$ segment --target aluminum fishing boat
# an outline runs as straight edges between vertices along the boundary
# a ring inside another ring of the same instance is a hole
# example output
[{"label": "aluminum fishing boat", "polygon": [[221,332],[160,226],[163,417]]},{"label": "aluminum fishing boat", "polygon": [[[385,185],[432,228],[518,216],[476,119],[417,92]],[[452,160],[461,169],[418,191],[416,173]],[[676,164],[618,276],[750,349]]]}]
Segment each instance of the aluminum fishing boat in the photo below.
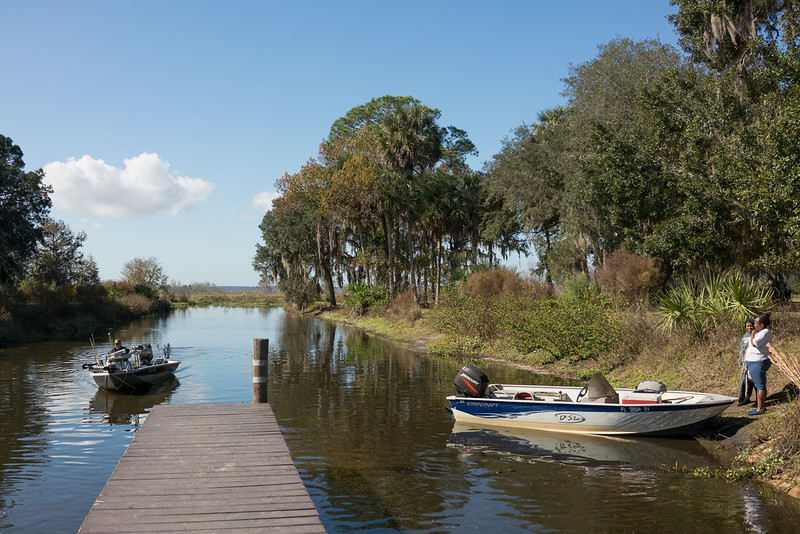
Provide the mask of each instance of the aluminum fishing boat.
[{"label": "aluminum fishing boat", "polygon": [[613,388],[600,373],[594,375],[585,387],[490,384],[485,374],[475,366],[467,365],[461,369],[454,380],[457,395],[447,397],[455,421],[463,423],[474,423],[580,434],[621,435],[682,435],[696,433],[711,419],[719,415],[734,402],[735,398],[717,394],[683,391],[668,391],[663,383],[655,381],[644,381],[634,389]]},{"label": "aluminum fishing boat", "polygon": [[159,356],[155,358],[151,344],[137,345],[131,349],[124,349],[107,354],[105,361],[97,357],[94,363],[84,364],[83,368],[88,370],[98,387],[113,391],[129,393],[140,393],[148,390],[155,385],[170,379],[181,362],[170,359],[171,353],[171,348],[169,344],[163,347]]}]

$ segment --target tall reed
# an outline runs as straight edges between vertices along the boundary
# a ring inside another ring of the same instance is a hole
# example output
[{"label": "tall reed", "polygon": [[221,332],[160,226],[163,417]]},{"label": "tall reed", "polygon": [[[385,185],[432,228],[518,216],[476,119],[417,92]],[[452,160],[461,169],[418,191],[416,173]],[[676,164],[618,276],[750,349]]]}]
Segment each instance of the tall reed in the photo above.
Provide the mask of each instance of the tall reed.
[{"label": "tall reed", "polygon": [[797,356],[791,355],[785,353],[772,343],[768,343],[768,347],[770,350],[770,359],[791,382],[796,386],[800,386],[800,360]]}]

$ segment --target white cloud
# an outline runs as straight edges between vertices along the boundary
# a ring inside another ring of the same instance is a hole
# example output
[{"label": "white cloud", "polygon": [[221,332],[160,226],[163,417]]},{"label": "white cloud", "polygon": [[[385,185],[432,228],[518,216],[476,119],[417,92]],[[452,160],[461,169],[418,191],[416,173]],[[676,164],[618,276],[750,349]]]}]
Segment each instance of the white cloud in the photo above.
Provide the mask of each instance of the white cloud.
[{"label": "white cloud", "polygon": [[80,222],[83,228],[86,228],[97,231],[104,229],[104,225],[96,221],[91,221],[86,218],[81,218]]},{"label": "white cloud", "polygon": [[269,192],[265,191],[258,194],[253,198],[252,203],[254,207],[261,209],[266,212],[272,209],[272,204],[274,200],[280,197],[280,194],[276,192]]},{"label": "white cloud", "polygon": [[156,153],[143,153],[138,156],[124,160],[124,168],[117,168],[86,155],[77,160],[71,157],[67,162],[51,162],[43,167],[46,175],[45,182],[53,186],[52,202],[54,208],[67,210],[74,213],[119,218],[141,217],[164,211],[174,214],[209,197],[216,185],[202,179],[179,176],[169,172],[169,163],[161,160]]}]

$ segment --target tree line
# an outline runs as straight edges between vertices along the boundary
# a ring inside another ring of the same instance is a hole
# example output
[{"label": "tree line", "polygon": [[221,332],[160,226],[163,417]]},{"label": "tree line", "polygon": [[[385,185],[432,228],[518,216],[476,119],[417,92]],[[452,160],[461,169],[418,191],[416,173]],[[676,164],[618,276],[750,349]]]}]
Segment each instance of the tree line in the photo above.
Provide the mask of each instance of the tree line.
[{"label": "tree line", "polygon": [[518,125],[479,172],[468,168],[466,158],[477,153],[465,130],[438,124],[440,113],[411,97],[384,96],[357,107],[336,121],[314,157],[296,173],[283,176],[275,185],[281,195],[261,223],[263,243],[258,243],[253,267],[268,281],[277,283],[291,301],[308,303],[322,287],[335,305],[335,285],[362,284],[383,288],[390,297],[407,288],[435,301],[443,284],[454,282],[476,265],[492,265],[511,252],[532,249],[538,258],[536,273],[549,282],[562,283],[578,273],[588,275],[602,268],[614,251],[622,250],[655,260],[663,283],[719,269],[738,268],[766,280],[785,297],[787,278],[800,270],[800,95],[797,82],[800,73],[799,8],[792,2],[776,0],[721,1],[671,0],[680,10],[669,18],[680,38],[681,51],[657,40],[632,41],[621,37],[599,47],[595,58],[571,67],[564,83],[565,105],[540,111],[534,122]]},{"label": "tree line", "polygon": [[335,288],[346,283],[382,287],[389,296],[409,288],[418,300],[417,288],[425,288],[424,298],[437,299],[442,284],[469,266],[486,261],[490,263],[512,251],[526,249],[515,215],[496,198],[487,198],[486,176],[469,168],[465,158],[477,152],[465,131],[454,126],[439,126],[440,111],[423,105],[418,99],[386,95],[354,108],[333,124],[316,157],[310,159],[297,173],[284,175],[275,185],[280,195],[260,224],[264,242],[257,245],[254,267],[269,283],[276,283],[289,300],[302,304],[315,300],[320,285],[324,287],[331,304],[336,304]]},{"label": "tree line", "polygon": [[45,174],[42,169],[26,172],[22,149],[6,136],[0,134],[0,343],[31,339],[58,337],[95,329],[99,323],[152,313],[161,313],[169,309],[169,302],[164,298],[167,291],[167,276],[156,258],[133,258],[124,264],[119,281],[101,282],[97,264],[91,255],[85,257],[82,248],[87,236],[85,232],[73,232],[66,223],[50,217],[52,188],[44,183]]}]

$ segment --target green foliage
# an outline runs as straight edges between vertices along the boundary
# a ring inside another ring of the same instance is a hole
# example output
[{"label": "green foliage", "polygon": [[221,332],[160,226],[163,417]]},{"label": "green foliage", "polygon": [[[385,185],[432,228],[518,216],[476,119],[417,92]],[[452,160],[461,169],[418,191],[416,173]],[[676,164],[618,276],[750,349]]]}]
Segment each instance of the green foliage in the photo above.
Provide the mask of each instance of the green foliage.
[{"label": "green foliage", "polygon": [[533,303],[522,301],[513,302],[505,321],[504,328],[509,339],[509,344],[520,352],[527,353],[538,351],[547,351],[555,360],[564,360],[570,363],[590,359],[597,359],[607,354],[619,340],[620,330],[618,326],[612,319],[609,300],[596,292],[586,290],[581,296],[565,295],[557,299],[548,299]]},{"label": "green foliage", "polygon": [[537,354],[540,361],[562,360],[570,363],[603,357],[619,343],[620,329],[612,319],[610,301],[598,291],[581,283],[572,291],[556,298],[543,297],[541,292],[531,290],[491,295],[469,296],[462,291],[448,290],[436,312],[437,329],[471,339],[479,339],[485,342],[502,340],[519,352]]},{"label": "green foliage", "polygon": [[703,317],[700,311],[702,307],[699,301],[697,289],[694,284],[682,280],[669,289],[659,301],[657,313],[661,321],[660,326],[666,331],[672,331],[679,328],[686,328],[697,334],[703,331]]},{"label": "green foliage", "polygon": [[436,295],[441,285],[457,279],[460,271],[482,262],[491,263],[510,252],[524,249],[514,211],[488,199],[483,174],[470,170],[465,160],[476,152],[464,129],[439,125],[440,111],[425,106],[412,97],[393,97],[388,95],[354,108],[333,124],[329,137],[321,144],[318,158],[309,160],[298,173],[285,175],[275,183],[280,195],[260,224],[264,243],[257,244],[253,266],[269,284],[286,277],[314,279],[326,288],[333,303],[333,280],[387,287],[390,299],[408,287],[416,293],[420,274],[428,292]]},{"label": "green foliage", "polygon": [[774,298],[774,294],[772,288],[760,286],[753,278],[749,277],[741,270],[734,270],[728,272],[723,281],[722,295],[725,312],[731,314],[736,321],[741,322],[748,317],[753,317],[763,312]]},{"label": "green foliage", "polygon": [[412,104],[399,107],[383,116],[378,126],[376,141],[384,164],[391,169],[404,172],[404,179],[414,174],[420,174],[435,165],[443,154],[443,142],[445,131],[435,123],[441,115],[439,111],[420,104]]},{"label": "green foliage", "polygon": [[278,288],[283,294],[287,302],[295,305],[298,309],[303,310],[309,307],[309,306],[320,299],[320,290],[318,285],[315,280],[310,280],[304,277],[294,277],[290,276],[281,279],[278,283]]},{"label": "green foliage", "polygon": [[73,285],[82,282],[99,284],[99,277],[96,271],[96,264],[85,261],[80,250],[87,236],[84,231],[74,235],[66,223],[48,218],[43,225],[43,240],[37,247],[30,275],[31,278],[45,284],[53,284],[59,286]]},{"label": "green foliage", "polygon": [[499,301],[501,297],[479,298],[473,298],[465,295],[457,288],[448,288],[444,291],[440,304],[436,310],[435,322],[440,331],[454,334],[463,337],[470,337],[488,341],[496,338],[500,333],[498,320],[502,315]]},{"label": "green foliage", "polygon": [[357,132],[364,126],[375,126],[384,116],[393,112],[402,107],[412,105],[417,105],[421,102],[411,96],[403,97],[399,97],[388,95],[375,98],[364,104],[356,107],[348,111],[346,115],[338,119],[332,124],[329,136],[330,141],[353,135]]},{"label": "green foliage", "polygon": [[734,269],[721,273],[708,273],[700,284],[690,279],[682,279],[666,291],[659,301],[657,313],[660,319],[660,327],[667,332],[682,328],[688,329],[697,335],[701,335],[710,323],[743,323],[744,318],[757,316],[768,307],[773,298],[773,292],[771,288],[762,287],[753,279],[740,270]]},{"label": "green foliage", "polygon": [[[537,273],[559,285],[596,266],[599,275],[615,251],[623,249],[654,261],[638,271],[601,282],[618,300],[643,301],[656,285],[656,272],[665,282],[711,269],[740,268],[782,287],[782,278],[800,269],[800,87],[800,9],[792,2],[673,0],[679,12],[670,18],[691,58],[656,40],[633,41],[621,37],[599,46],[595,58],[570,67],[564,85],[565,106],[541,111],[535,123],[519,125],[486,165],[485,174],[469,171],[464,159],[475,150],[463,129],[438,126],[439,112],[410,97],[382,96],[353,109],[333,124],[312,177],[326,180],[299,180],[298,190],[278,189],[295,196],[278,202],[262,223],[265,245],[259,245],[255,266],[268,279],[305,276],[332,286],[332,277],[389,286],[392,298],[406,282],[416,291],[418,273],[438,290],[440,281],[461,282],[463,272],[482,260],[523,248],[514,237],[525,231],[538,256]],[[741,286],[738,311],[711,292],[694,313],[680,289],[665,300],[666,328],[684,323],[701,332],[707,319],[746,314],[749,289]]]},{"label": "green foliage", "polygon": [[44,173],[41,169],[31,172],[24,172],[23,152],[10,138],[0,135],[0,284],[14,283],[23,277],[27,265],[34,255],[37,243],[43,238],[42,226],[46,219],[52,205],[50,198],[52,188],[44,184]]},{"label": "green foliage", "polygon": [[345,307],[351,312],[357,315],[363,315],[369,312],[385,308],[388,304],[388,300],[382,287],[368,286],[366,283],[348,284],[344,303]]},{"label": "green foliage", "polygon": [[0,286],[0,343],[50,339],[63,339],[90,332],[102,324],[130,318],[130,312],[118,303],[111,300],[105,288],[96,284],[65,286],[48,285],[29,278],[19,283],[16,287]]},{"label": "green foliage", "polygon": [[565,280],[563,286],[563,299],[579,300],[589,296],[592,292],[596,292],[598,288],[592,285],[588,277],[582,273],[578,273]]},{"label": "green foliage", "polygon": [[781,25],[781,15],[785,13],[786,19],[796,15],[788,2],[744,1],[732,2],[700,0],[671,0],[672,5],[679,5],[679,11],[669,17],[680,36],[680,44],[696,61],[704,63],[718,72],[734,72],[737,89],[744,97],[753,97],[774,87],[773,83],[759,76],[757,71],[766,67],[777,60],[775,50],[786,44],[778,42],[779,36],[785,38],[786,32],[777,30]]}]

